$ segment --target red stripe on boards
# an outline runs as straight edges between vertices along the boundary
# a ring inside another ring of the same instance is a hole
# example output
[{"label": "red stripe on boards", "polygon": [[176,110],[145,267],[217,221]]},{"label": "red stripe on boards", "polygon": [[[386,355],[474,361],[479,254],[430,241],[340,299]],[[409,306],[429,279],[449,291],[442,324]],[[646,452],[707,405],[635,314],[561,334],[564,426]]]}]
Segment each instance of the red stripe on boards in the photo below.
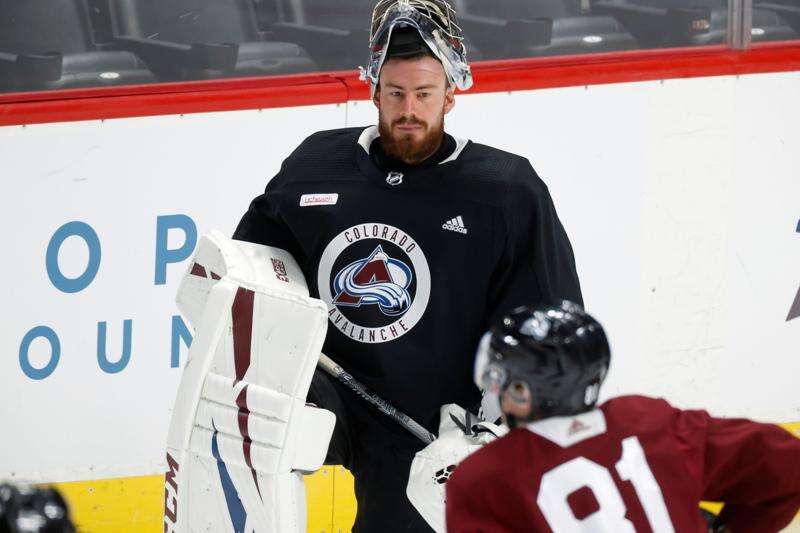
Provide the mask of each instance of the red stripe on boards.
[{"label": "red stripe on boards", "polygon": [[[368,86],[359,80],[357,71],[334,72],[255,78],[241,78],[130,86],[19,93],[0,94],[0,126],[131,117],[330,104],[369,99]],[[501,92],[665,79],[794,71],[800,71],[800,40],[756,44],[751,49],[740,51],[718,46],[634,51],[477,62],[473,64],[475,84],[469,93]]]}]

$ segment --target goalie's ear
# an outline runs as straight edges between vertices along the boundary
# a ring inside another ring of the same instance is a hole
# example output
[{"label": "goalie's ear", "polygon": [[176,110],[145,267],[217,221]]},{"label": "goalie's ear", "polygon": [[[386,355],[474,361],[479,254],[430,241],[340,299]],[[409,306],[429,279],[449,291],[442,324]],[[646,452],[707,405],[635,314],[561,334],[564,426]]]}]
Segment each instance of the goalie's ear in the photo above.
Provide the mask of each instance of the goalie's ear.
[{"label": "goalie's ear", "polygon": [[286,250],[231,239],[214,229],[200,238],[193,257],[181,282],[176,298],[178,308],[188,321],[191,328],[196,329],[212,287],[221,279],[227,277],[245,286],[260,285],[265,286],[278,292],[288,292],[308,297],[307,284],[300,268],[293,257]]}]

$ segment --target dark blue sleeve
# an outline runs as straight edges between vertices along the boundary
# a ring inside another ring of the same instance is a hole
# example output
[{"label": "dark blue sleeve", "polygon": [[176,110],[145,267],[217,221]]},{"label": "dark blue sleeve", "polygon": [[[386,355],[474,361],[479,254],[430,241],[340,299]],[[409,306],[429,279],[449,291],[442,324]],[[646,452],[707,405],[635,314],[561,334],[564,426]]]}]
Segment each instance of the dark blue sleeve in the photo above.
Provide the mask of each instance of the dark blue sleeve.
[{"label": "dark blue sleeve", "polygon": [[505,204],[505,246],[500,262],[493,276],[491,292],[489,296],[489,311],[488,320],[492,323],[510,310],[520,305],[553,304],[565,298],[583,305],[583,300],[571,243],[560,221],[546,185],[538,176],[527,160],[521,159],[516,169],[514,178],[508,185]]},{"label": "dark blue sleeve", "polygon": [[290,200],[283,192],[282,186],[284,179],[282,175],[283,170],[268,183],[265,192],[254,199],[240,221],[233,235],[234,239],[280,248],[290,252],[295,259],[302,265],[305,260],[303,250],[294,234],[284,220],[281,210],[281,205]]}]

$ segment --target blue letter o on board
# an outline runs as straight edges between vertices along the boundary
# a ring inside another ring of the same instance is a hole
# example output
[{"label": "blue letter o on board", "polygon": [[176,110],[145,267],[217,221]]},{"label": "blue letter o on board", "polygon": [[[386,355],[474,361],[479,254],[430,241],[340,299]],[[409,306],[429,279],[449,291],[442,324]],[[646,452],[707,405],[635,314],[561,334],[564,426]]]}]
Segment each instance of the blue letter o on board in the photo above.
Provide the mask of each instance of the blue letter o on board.
[{"label": "blue letter o on board", "polygon": [[[59,338],[53,330],[46,326],[37,326],[30,330],[24,337],[21,343],[19,353],[19,360],[20,366],[25,375],[34,380],[41,380],[50,376],[58,364],[60,357],[61,347]],[[30,363],[29,356],[29,349],[32,342],[38,337],[42,337],[48,340],[51,346],[51,356],[49,362],[41,369],[36,368]]]},{"label": "blue letter o on board", "polygon": [[[48,243],[46,254],[46,267],[48,276],[53,285],[59,290],[66,293],[76,293],[86,288],[94,279],[99,269],[101,258],[101,250],[100,241],[95,231],[86,223],[79,221],[71,221],[58,228]],[[89,260],[83,274],[73,279],[65,277],[61,272],[58,265],[58,255],[63,242],[71,236],[79,236],[87,244],[89,252]]]}]

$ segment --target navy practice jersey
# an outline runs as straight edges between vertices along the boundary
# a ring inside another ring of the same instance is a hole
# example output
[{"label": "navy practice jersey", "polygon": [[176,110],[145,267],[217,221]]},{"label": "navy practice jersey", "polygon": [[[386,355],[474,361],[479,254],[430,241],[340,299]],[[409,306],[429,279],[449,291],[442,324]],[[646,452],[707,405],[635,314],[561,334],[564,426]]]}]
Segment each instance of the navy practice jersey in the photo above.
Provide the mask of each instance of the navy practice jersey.
[{"label": "navy practice jersey", "polygon": [[284,162],[278,175],[269,182],[264,194],[254,199],[233,238],[283,248],[292,253],[305,273],[312,296],[320,298],[329,305],[329,328],[323,351],[379,395],[433,431],[441,404],[456,403],[474,410],[480,398],[471,376],[477,342],[492,320],[517,305],[555,302],[564,298],[582,302],[572,249],[547,189],[526,159],[489,147],[447,136],[439,153],[428,162],[414,167],[374,156],[382,151],[376,126],[319,132],[306,139]]},{"label": "navy practice jersey", "polygon": [[676,409],[663,400],[638,396],[624,396],[610,400],[595,410],[574,416],[544,419],[510,431],[507,435],[483,447],[460,463],[447,483],[447,530],[452,533],[557,532],[591,531],[600,533],[653,532],[705,532],[709,528],[697,509],[700,500],[725,502],[720,518],[733,532],[776,532],[792,521],[800,506],[800,440],[775,425],[757,423],[742,419],[722,419],[709,416],[705,411]]}]

